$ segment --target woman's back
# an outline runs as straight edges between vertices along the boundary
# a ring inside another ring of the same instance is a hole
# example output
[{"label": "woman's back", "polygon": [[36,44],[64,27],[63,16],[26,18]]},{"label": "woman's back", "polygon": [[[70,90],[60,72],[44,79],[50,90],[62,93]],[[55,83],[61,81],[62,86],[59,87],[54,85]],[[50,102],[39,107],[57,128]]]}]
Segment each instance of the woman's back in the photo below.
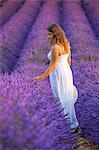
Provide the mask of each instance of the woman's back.
[{"label": "woman's back", "polygon": [[68,52],[66,53],[64,49],[64,46],[56,44],[59,46],[60,50],[59,56],[63,55],[68,54]]},{"label": "woman's back", "polygon": [[[60,50],[58,58],[57,63],[62,63],[60,62],[64,63],[63,62],[68,65],[68,61],[69,53],[65,53],[64,51],[64,47],[63,46],[59,46],[58,44]],[[47,56],[50,61],[51,59],[51,50],[50,50]],[[66,67],[65,65],[64,67]]]}]

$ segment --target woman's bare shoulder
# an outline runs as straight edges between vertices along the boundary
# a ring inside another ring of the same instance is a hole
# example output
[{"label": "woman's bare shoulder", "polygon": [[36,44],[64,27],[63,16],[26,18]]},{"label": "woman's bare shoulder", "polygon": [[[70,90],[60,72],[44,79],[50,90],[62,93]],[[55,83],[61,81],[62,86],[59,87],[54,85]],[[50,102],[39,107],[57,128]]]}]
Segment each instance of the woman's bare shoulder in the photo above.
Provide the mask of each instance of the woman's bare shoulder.
[{"label": "woman's bare shoulder", "polygon": [[54,44],[51,48],[51,52],[59,54],[60,48],[57,44]]},{"label": "woman's bare shoulder", "polygon": [[55,44],[51,46],[53,47],[51,48],[56,49],[60,49],[60,46],[57,44]]}]

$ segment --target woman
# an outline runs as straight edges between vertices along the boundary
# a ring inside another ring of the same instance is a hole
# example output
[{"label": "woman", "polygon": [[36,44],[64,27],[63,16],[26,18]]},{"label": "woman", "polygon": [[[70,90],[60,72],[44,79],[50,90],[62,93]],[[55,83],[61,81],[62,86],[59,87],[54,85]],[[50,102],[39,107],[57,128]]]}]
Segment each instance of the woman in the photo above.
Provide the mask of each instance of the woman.
[{"label": "woman", "polygon": [[76,93],[76,101],[77,99],[77,90],[75,86],[73,84],[73,77],[71,69],[70,70],[71,58],[70,45],[66,37],[64,32],[61,27],[57,24],[52,24],[47,28],[48,32],[48,40],[51,46],[51,48],[48,54],[48,58],[50,61],[50,65],[48,69],[41,75],[37,77],[34,77],[34,80],[42,80],[46,78],[49,75],[50,82],[52,90],[53,93],[55,97],[58,97],[64,109],[64,114],[66,114],[68,113],[71,125],[70,123],[70,126],[71,132],[73,132],[78,131],[79,127],[79,124],[77,119],[76,116],[74,105],[75,100],[74,93]]}]

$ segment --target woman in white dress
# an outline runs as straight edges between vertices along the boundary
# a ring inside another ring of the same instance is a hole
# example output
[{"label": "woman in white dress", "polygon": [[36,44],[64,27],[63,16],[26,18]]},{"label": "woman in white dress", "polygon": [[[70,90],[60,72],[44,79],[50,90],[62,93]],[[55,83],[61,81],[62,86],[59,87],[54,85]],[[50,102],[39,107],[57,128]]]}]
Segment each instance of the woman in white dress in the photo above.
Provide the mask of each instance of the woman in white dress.
[{"label": "woman in white dress", "polygon": [[58,97],[64,110],[64,114],[66,114],[68,113],[70,121],[70,126],[71,132],[74,132],[79,130],[80,129],[79,126],[78,119],[77,121],[74,105],[78,97],[78,92],[76,88],[73,84],[73,76],[72,71],[70,67],[71,62],[71,58],[70,45],[66,37],[64,32],[61,27],[57,24],[52,24],[47,28],[48,34],[48,40],[50,44],[51,47],[49,52],[48,55],[48,59],[50,60],[50,64],[47,70],[41,75],[37,77],[34,77],[34,80],[42,80],[49,76],[51,87],[53,93],[55,97]]}]

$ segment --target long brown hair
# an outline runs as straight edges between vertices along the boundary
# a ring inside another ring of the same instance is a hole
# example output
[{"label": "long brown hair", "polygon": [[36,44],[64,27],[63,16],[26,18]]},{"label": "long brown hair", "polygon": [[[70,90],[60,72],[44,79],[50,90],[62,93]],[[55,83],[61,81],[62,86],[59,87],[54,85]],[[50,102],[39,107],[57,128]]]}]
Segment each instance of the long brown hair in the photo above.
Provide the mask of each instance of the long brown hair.
[{"label": "long brown hair", "polygon": [[57,24],[51,24],[51,25],[47,27],[47,29],[48,31],[53,33],[53,39],[52,39],[54,43],[54,44],[58,44],[58,45],[62,44],[64,46],[64,50],[67,54],[70,50],[70,44],[66,37],[65,33],[61,27]]}]

